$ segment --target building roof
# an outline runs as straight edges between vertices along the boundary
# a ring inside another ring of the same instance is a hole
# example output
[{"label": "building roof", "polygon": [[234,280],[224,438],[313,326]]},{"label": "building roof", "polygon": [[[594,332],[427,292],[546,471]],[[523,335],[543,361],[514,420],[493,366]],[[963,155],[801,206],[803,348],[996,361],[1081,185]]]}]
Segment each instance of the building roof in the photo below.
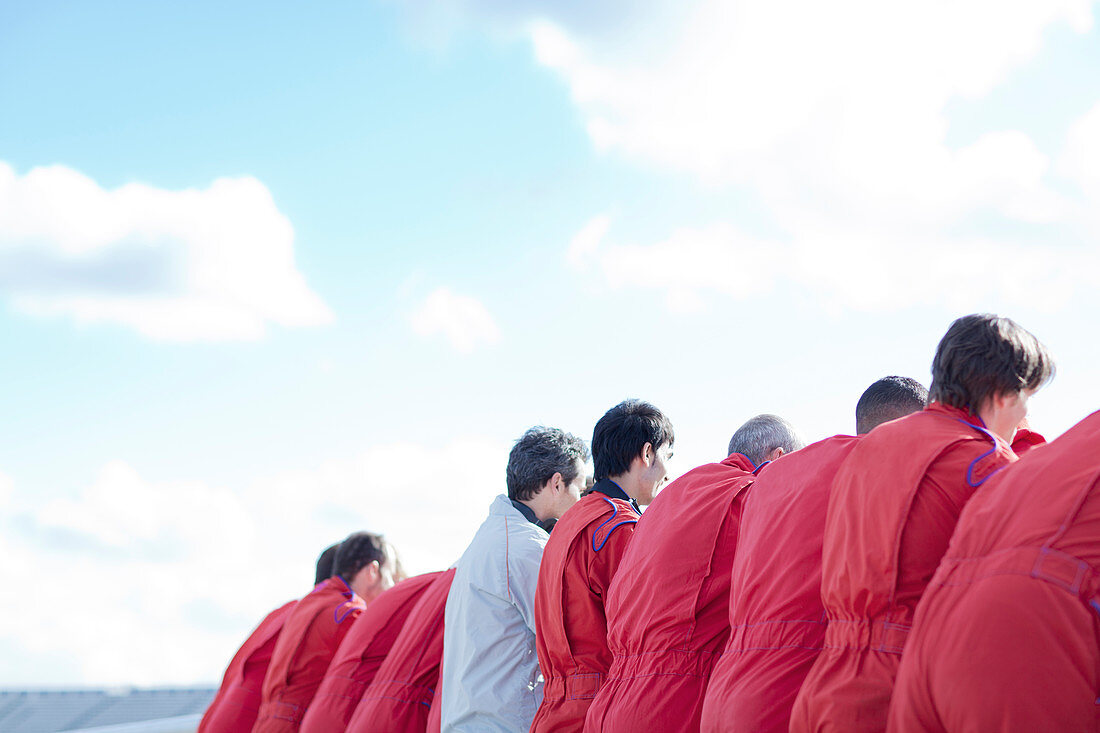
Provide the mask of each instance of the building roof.
[{"label": "building roof", "polygon": [[[20,690],[0,690],[0,731],[7,733],[56,733],[144,722],[194,719],[195,726],[216,692],[216,687],[149,689]],[[158,729],[169,730],[161,725]]]}]

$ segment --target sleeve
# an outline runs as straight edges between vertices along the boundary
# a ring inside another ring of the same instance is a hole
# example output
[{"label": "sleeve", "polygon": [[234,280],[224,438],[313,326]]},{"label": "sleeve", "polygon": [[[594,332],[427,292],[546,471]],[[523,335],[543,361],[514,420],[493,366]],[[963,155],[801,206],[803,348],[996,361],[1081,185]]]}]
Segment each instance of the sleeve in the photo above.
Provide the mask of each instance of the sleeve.
[{"label": "sleeve", "polygon": [[520,613],[525,624],[534,634],[535,630],[535,617],[534,612],[536,588],[544,543],[532,537],[509,559],[509,588],[513,603]]}]

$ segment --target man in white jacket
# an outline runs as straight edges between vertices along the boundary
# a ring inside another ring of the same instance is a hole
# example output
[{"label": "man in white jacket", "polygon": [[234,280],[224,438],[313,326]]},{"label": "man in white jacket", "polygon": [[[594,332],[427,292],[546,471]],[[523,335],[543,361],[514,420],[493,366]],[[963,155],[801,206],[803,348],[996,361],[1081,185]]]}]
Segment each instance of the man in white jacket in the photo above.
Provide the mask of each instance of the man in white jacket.
[{"label": "man in white jacket", "polygon": [[453,731],[528,731],[542,697],[542,680],[536,654],[533,605],[540,561],[548,535],[545,529],[577,501],[585,484],[588,449],[580,438],[555,428],[535,427],[527,431],[512,448],[507,467],[507,495],[500,495],[491,503],[489,515],[458,562],[445,610],[443,661],[440,682],[442,699],[442,733]]}]

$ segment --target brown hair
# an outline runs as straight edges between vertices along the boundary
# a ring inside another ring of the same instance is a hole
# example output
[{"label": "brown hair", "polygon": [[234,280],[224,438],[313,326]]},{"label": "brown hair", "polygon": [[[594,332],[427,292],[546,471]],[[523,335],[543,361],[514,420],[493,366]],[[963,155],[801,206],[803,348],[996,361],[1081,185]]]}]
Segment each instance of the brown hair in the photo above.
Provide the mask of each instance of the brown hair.
[{"label": "brown hair", "polygon": [[1012,394],[1028,389],[1037,389],[1054,377],[1055,367],[1051,355],[1037,338],[1010,319],[990,314],[972,314],[955,320],[938,345],[932,366],[932,383],[929,393],[930,400],[965,409],[974,414],[994,395]]}]

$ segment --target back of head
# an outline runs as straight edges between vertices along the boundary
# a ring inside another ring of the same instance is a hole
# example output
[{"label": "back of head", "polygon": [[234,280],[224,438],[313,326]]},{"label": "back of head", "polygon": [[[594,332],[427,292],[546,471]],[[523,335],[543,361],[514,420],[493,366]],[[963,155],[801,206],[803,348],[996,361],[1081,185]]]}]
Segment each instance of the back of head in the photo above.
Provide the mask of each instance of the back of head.
[{"label": "back of head", "polygon": [[387,544],[382,535],[366,532],[357,532],[350,535],[338,545],[334,560],[333,573],[349,583],[362,568],[373,562],[378,562],[380,567],[386,566],[387,562],[395,562],[388,559]]},{"label": "back of head", "polygon": [[572,482],[578,474],[577,462],[586,463],[589,456],[588,450],[583,441],[575,436],[559,429],[537,426],[529,429],[517,440],[510,453],[506,473],[508,495],[511,500],[524,501],[533,498],[556,473],[560,473],[567,484]]},{"label": "back of head", "polygon": [[857,434],[864,435],[879,425],[924,409],[928,400],[928,390],[919,382],[911,378],[898,376],[887,376],[870,385],[860,397],[856,407],[856,418]]},{"label": "back of head", "polygon": [[628,399],[611,408],[600,419],[595,426],[591,445],[594,465],[594,478],[598,480],[621,475],[629,471],[633,459],[641,454],[646,443],[650,444],[654,452],[665,443],[671,447],[674,443],[674,432],[670,420],[655,406],[638,399]]},{"label": "back of head", "polygon": [[755,465],[759,465],[777,448],[782,448],[786,454],[800,449],[806,445],[791,423],[778,415],[763,414],[752,418],[742,425],[733,435],[728,446],[727,455],[738,453],[744,455]]},{"label": "back of head", "polygon": [[1037,389],[1053,377],[1055,369],[1052,357],[1036,337],[1010,319],[990,314],[974,314],[960,318],[953,322],[939,344],[932,365],[932,383],[929,395],[930,400],[954,407],[967,409],[974,415],[994,396],[1015,394],[1025,389]]},{"label": "back of head", "polygon": [[332,576],[335,558],[340,543],[336,543],[325,549],[318,558],[316,565],[315,581],[315,585],[320,583]]}]

